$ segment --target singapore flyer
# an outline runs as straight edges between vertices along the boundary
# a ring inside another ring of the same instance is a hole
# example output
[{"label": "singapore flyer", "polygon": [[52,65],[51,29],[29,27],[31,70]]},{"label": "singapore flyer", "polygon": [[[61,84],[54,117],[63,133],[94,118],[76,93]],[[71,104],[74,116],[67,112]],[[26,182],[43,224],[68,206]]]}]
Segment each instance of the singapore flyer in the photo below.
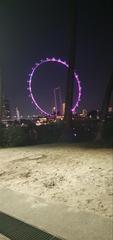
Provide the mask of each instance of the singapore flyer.
[{"label": "singapore flyer", "polygon": [[[68,69],[69,67],[69,66],[66,62],[61,60],[62,59],[57,59],[53,57],[51,58],[47,58],[43,60],[40,60],[40,62],[35,64],[35,65],[32,69],[31,73],[29,74],[28,87],[29,95],[32,100],[32,102],[36,108],[38,110],[43,114],[48,116],[51,114],[49,113],[39,105],[39,103],[36,99],[33,93],[32,87],[32,83],[34,74],[38,74],[39,68],[43,65],[47,63],[56,63],[62,65]],[[81,84],[78,76],[75,71],[74,74],[74,80],[76,83],[77,84],[76,97],[73,102],[74,102],[72,110],[72,112],[76,112],[76,110],[79,105],[79,103],[81,99]]]}]

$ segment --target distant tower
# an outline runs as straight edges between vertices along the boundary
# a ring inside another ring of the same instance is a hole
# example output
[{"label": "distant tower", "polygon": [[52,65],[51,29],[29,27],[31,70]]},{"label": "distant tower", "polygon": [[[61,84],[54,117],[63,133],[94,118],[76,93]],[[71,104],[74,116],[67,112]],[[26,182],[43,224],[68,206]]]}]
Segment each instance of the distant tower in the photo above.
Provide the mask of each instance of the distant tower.
[{"label": "distant tower", "polygon": [[56,113],[57,116],[58,112],[59,112],[60,115],[62,111],[62,101],[61,92],[61,88],[59,87],[55,88],[54,89],[54,101]]},{"label": "distant tower", "polygon": [[0,68],[0,119],[2,119],[2,114],[3,100],[3,85],[2,72]]},{"label": "distant tower", "polygon": [[20,121],[20,113],[18,108],[16,106],[16,117],[17,121]]}]

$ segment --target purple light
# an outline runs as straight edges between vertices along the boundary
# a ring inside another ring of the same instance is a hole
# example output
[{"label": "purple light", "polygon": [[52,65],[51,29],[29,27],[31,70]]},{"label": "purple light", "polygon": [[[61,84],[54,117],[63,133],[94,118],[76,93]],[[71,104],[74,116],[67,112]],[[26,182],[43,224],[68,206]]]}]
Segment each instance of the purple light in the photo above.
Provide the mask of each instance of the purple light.
[{"label": "purple light", "polygon": [[[44,113],[46,115],[51,115],[45,111],[39,106],[34,97],[32,91],[32,86],[31,88],[32,82],[32,78],[36,70],[38,70],[38,69],[40,66],[41,65],[48,62],[54,62],[59,63],[63,65],[68,68],[69,68],[69,66],[66,62],[61,60],[62,59],[57,59],[53,57],[54,58],[47,58],[44,60],[39,61],[41,62],[34,64],[36,65],[32,68],[32,72],[29,74],[30,78],[29,81],[27,81],[29,85],[29,87],[27,89],[29,90],[30,96],[32,100],[32,103],[34,103],[36,107],[36,109],[38,109],[42,112],[40,113]],[[77,100],[74,104],[74,107],[72,108],[72,112],[75,112],[79,104],[81,97],[81,86],[79,78],[77,74],[76,73],[75,71],[74,74],[74,78],[76,82],[77,80],[78,90],[77,96]]]}]

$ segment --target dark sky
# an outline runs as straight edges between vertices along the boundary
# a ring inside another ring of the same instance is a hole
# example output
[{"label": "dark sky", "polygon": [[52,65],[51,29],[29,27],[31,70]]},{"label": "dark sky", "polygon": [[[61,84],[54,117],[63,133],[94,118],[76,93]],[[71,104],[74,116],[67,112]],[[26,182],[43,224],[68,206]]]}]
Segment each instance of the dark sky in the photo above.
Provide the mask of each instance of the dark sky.
[{"label": "dark sky", "polygon": [[[0,0],[0,62],[3,73],[6,97],[10,100],[12,111],[14,114],[16,105],[18,107],[22,115],[33,114],[37,113],[35,107],[31,104],[31,100],[28,96],[27,85],[28,75],[35,63],[47,57],[53,57],[60,58],[68,62],[69,50],[69,31],[68,27],[69,15],[69,5],[68,0],[19,0]],[[113,22],[112,1],[78,0],[78,11],[77,34],[76,59],[76,71],[78,74],[81,81],[82,89],[82,96],[78,111],[84,108],[89,110],[96,109],[100,109],[104,95],[106,84],[110,77],[113,66]],[[46,64],[41,67],[39,72],[36,73],[33,79],[33,91],[34,95],[39,97],[39,104],[45,110],[49,111],[54,104],[53,91],[54,87],[60,86],[63,100],[64,98],[66,79],[66,67],[55,64]]]}]

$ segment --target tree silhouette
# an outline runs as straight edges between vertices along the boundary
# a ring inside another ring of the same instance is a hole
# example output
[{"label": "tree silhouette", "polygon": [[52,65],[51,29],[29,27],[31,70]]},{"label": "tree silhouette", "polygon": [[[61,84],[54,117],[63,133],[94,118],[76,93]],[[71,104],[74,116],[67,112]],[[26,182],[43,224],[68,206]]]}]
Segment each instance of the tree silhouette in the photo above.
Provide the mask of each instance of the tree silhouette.
[{"label": "tree silhouette", "polygon": [[107,84],[104,97],[101,110],[101,117],[98,128],[97,127],[96,139],[94,140],[98,141],[101,141],[103,137],[104,126],[105,126],[107,114],[108,112],[108,108],[110,104],[111,97],[113,90],[113,70],[109,81],[108,80],[108,84]]}]

